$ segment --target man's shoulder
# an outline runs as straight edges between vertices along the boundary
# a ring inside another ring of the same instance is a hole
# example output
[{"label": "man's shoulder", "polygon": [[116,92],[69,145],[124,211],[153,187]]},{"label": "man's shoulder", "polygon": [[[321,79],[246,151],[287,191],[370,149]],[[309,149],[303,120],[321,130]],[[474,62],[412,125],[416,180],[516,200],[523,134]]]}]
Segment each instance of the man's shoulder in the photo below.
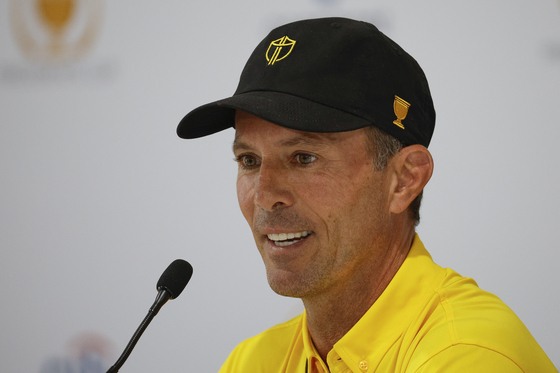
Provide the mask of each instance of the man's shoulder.
[{"label": "man's shoulder", "polygon": [[446,276],[435,290],[433,296],[416,320],[417,329],[413,326],[415,337],[411,347],[415,350],[416,364],[426,361],[436,362],[452,356],[454,361],[460,356],[465,356],[465,350],[475,354],[484,354],[485,359],[477,359],[481,361],[491,357],[508,360],[523,371],[531,371],[531,367],[548,367],[549,360],[524,324],[510,308],[497,296],[479,288],[475,281],[467,277],[462,277],[450,269],[446,269]]},{"label": "man's shoulder", "polygon": [[434,321],[446,329],[449,340],[453,343],[469,341],[474,342],[478,339],[482,342],[494,339],[491,336],[496,336],[499,341],[506,341],[513,342],[508,338],[503,338],[508,335],[512,338],[526,340],[530,335],[529,331],[513,311],[497,296],[479,288],[475,281],[467,277],[463,277],[452,270],[446,269],[447,275],[440,285],[434,292],[434,302],[439,309],[434,312],[437,316]]}]

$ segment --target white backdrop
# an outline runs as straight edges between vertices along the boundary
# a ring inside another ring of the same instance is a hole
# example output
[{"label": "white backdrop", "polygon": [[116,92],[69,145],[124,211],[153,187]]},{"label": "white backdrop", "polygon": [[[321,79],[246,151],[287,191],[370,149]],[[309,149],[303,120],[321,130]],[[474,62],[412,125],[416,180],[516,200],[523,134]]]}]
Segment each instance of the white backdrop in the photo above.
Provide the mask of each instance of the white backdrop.
[{"label": "white backdrop", "polygon": [[[56,39],[55,29],[47,30],[33,7],[35,0],[0,0],[0,300],[0,371],[14,373],[74,373],[86,353],[97,352],[109,365],[119,355],[156,296],[155,283],[171,260],[182,257],[192,263],[195,274],[181,297],[164,306],[120,372],[216,372],[236,343],[302,311],[301,301],[277,296],[268,288],[262,263],[238,207],[235,192],[236,167],[231,157],[232,130],[198,140],[182,140],[175,136],[176,123],[195,106],[231,95],[246,59],[269,30],[287,21],[324,16],[345,16],[373,22],[419,61],[430,82],[438,118],[431,148],[437,168],[426,190],[419,233],[437,263],[477,280],[481,287],[500,296],[522,319],[558,368],[560,364],[560,285],[560,248],[557,237],[560,226],[560,149],[560,2],[556,0],[480,0],[462,1],[372,0],[196,1],[76,1],[75,19],[61,21],[64,39]],[[61,52],[82,52],[80,57],[71,61]],[[64,41],[54,62],[55,40]],[[81,372],[97,373],[92,363]],[[91,39],[81,39],[87,27]]]}]

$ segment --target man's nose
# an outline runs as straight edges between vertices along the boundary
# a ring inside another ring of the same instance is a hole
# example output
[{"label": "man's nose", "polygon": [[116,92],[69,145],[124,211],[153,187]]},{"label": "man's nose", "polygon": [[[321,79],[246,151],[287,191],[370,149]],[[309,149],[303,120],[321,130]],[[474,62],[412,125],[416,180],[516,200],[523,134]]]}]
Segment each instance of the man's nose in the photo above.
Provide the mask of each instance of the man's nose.
[{"label": "man's nose", "polygon": [[282,169],[282,167],[262,164],[259,170],[259,174],[255,191],[255,204],[265,210],[272,211],[279,208],[290,207],[294,202],[294,196],[293,191],[290,185],[288,170]]}]

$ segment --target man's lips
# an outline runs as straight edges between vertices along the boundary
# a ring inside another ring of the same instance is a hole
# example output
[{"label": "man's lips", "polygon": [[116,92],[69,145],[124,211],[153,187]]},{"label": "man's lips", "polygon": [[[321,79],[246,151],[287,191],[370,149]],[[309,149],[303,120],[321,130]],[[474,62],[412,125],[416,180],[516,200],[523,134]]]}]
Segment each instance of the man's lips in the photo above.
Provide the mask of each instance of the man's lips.
[{"label": "man's lips", "polygon": [[293,232],[287,233],[271,234],[267,234],[268,239],[274,242],[275,246],[288,246],[296,243],[303,240],[308,236],[314,232],[306,230],[307,231]]}]

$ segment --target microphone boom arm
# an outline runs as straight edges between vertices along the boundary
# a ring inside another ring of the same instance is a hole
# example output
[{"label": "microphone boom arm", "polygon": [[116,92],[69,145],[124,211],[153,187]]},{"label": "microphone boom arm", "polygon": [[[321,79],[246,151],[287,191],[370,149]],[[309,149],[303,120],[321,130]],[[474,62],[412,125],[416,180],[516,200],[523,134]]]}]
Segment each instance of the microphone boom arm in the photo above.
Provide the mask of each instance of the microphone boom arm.
[{"label": "microphone boom arm", "polygon": [[153,304],[149,309],[148,313],[139,326],[129,342],[121,355],[114,365],[106,372],[108,373],[117,373],[118,371],[126,361],[132,351],[140,338],[152,320],[157,314],[163,305],[171,298],[171,294],[165,289],[161,289],[158,293],[157,297]]}]

